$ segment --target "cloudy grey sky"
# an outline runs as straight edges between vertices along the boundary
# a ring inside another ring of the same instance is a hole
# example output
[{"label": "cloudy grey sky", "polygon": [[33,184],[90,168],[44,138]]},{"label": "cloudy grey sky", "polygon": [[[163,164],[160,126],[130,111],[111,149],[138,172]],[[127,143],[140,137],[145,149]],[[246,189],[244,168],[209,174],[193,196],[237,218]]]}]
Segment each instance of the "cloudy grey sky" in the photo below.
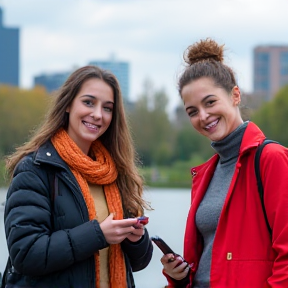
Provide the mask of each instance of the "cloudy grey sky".
[{"label": "cloudy grey sky", "polygon": [[211,37],[226,47],[226,63],[232,66],[237,74],[239,85],[246,92],[252,92],[252,56],[253,48],[258,45],[288,45],[288,25],[287,21],[288,1],[284,0],[0,0],[0,4],[4,11],[4,26],[21,28],[20,36],[21,50],[20,54],[21,60],[20,80],[22,88],[29,88],[33,86],[33,76],[43,73],[68,71],[74,67],[82,66],[93,60],[107,60],[113,55],[119,60],[130,61],[130,99],[134,101],[142,91],[144,80],[148,78],[152,80],[156,89],[164,88],[171,99],[170,106],[174,106],[180,100],[176,89],[177,77],[183,66],[182,55],[187,46],[202,38]]}]

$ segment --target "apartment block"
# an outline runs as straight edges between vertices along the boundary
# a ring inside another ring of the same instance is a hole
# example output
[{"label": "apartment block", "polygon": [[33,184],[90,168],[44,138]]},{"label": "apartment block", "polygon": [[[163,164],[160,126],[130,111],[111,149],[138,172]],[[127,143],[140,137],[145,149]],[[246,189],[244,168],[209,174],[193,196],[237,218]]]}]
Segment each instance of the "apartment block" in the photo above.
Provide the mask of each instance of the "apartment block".
[{"label": "apartment block", "polygon": [[258,46],[254,48],[253,53],[253,74],[254,94],[261,96],[263,100],[268,101],[272,99],[281,87],[288,84],[288,45],[286,46],[266,45],[268,46]]}]

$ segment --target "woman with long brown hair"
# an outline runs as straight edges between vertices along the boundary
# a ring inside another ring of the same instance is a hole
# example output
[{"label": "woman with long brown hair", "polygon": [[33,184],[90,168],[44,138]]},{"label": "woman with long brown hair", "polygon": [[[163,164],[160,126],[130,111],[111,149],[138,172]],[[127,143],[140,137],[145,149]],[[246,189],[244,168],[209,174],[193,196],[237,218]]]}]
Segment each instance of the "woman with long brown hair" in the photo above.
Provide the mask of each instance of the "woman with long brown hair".
[{"label": "woman with long brown hair", "polygon": [[60,89],[53,102],[43,124],[30,140],[7,159],[7,169],[12,178],[7,195],[5,211],[5,228],[10,259],[5,279],[8,287],[98,287],[102,288],[134,287],[132,271],[144,269],[152,258],[152,247],[147,230],[143,224],[139,224],[137,217],[142,216],[145,208],[149,209],[149,205],[143,199],[143,183],[136,166],[137,160],[125,115],[119,83],[113,74],[94,66],[85,66],[72,73]]}]

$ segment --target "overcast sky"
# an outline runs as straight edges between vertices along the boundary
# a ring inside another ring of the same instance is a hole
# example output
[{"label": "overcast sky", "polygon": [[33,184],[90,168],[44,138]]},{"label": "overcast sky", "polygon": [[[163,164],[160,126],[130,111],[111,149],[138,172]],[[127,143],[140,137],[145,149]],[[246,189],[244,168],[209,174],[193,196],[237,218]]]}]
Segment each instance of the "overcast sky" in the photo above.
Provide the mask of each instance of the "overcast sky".
[{"label": "overcast sky", "polygon": [[148,78],[152,80],[156,89],[164,88],[169,96],[171,108],[180,100],[177,91],[177,76],[183,67],[182,53],[189,45],[200,39],[211,37],[226,47],[226,63],[232,67],[236,73],[240,87],[243,91],[252,92],[252,64],[253,48],[258,45],[288,45],[288,22],[287,18],[288,0],[0,0],[4,15],[4,26],[9,27],[20,27],[20,80],[22,88],[31,88],[33,84],[33,77],[42,73],[64,72],[79,66],[83,66],[94,60],[107,60],[113,55],[119,60],[130,62],[130,99],[134,101],[143,90],[143,81]]}]

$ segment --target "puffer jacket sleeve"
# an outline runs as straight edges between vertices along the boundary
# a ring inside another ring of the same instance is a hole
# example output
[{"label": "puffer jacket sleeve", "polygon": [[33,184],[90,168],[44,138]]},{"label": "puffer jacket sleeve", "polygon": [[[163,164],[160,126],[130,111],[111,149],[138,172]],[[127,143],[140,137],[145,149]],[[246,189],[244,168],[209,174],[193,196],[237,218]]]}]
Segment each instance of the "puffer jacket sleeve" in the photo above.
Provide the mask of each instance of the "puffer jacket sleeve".
[{"label": "puffer jacket sleeve", "polygon": [[135,272],[139,271],[143,269],[149,264],[152,257],[153,250],[153,246],[148,233],[147,229],[145,227],[145,232],[142,238],[137,242],[132,242],[127,239],[124,240],[121,245],[123,250],[126,254],[128,256],[131,267],[133,272]]},{"label": "puffer jacket sleeve", "polygon": [[52,226],[51,207],[49,192],[49,183],[47,173],[35,165],[31,157],[25,157],[16,168],[13,179],[7,193],[7,199],[5,209],[5,230],[10,258],[16,271],[22,274],[34,276],[46,275],[56,271],[64,269],[76,262],[81,261],[90,257],[97,251],[108,245],[97,221],[87,221],[71,229],[66,229],[54,231]]}]

